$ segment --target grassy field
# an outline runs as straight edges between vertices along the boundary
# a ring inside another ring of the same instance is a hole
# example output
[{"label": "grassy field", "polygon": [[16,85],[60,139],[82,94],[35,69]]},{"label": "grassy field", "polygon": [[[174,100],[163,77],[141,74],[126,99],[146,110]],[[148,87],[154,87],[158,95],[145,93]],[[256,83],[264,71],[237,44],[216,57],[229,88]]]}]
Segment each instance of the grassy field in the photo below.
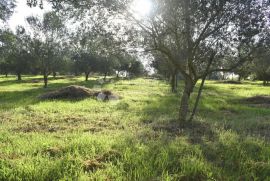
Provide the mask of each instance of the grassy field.
[{"label": "grassy field", "polygon": [[[270,95],[270,87],[263,87],[259,82],[247,82],[238,85],[218,83],[213,81],[207,81],[196,119],[191,126],[184,126],[179,129],[176,121],[180,95],[171,94],[169,86],[166,82],[151,79],[113,80],[102,85],[94,77],[87,83],[83,81],[83,77],[79,78],[51,79],[47,90],[42,88],[42,80],[36,79],[39,77],[23,77],[24,81],[16,82],[14,77],[5,78],[0,76],[0,180],[129,180],[147,181],[162,180],[270,180],[270,107],[246,105],[241,99],[257,95]],[[81,85],[91,88],[97,88],[109,89],[123,98],[117,101],[103,102],[92,99],[43,101],[37,99],[39,94],[68,85]]]}]

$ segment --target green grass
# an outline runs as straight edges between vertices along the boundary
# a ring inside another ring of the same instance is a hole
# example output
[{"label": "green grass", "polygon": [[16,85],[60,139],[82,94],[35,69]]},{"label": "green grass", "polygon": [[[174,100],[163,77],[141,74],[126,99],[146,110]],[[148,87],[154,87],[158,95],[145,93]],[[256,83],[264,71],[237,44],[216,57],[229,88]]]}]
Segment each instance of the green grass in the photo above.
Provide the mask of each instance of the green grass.
[{"label": "green grass", "polygon": [[[270,87],[264,87],[258,82],[247,82],[239,85],[223,84],[212,81],[208,81],[202,96],[198,113],[192,126],[186,126],[180,129],[175,128],[179,105],[180,93],[176,95],[171,93],[168,84],[162,81],[149,79],[117,80],[104,84],[101,88],[111,90],[122,97],[120,101],[102,102],[90,98],[83,100],[69,100],[39,101],[37,96],[48,91],[72,84],[81,85],[91,88],[99,88],[99,84],[94,77],[87,83],[83,81],[83,77],[50,80],[48,89],[42,89],[42,82],[35,83],[31,80],[42,78],[25,76],[22,82],[15,81],[15,77],[0,78],[0,180],[136,180],[140,181],[161,180],[270,180],[270,108],[254,107],[242,103],[241,99],[257,95],[270,95]],[[194,102],[194,94],[191,102]]]}]

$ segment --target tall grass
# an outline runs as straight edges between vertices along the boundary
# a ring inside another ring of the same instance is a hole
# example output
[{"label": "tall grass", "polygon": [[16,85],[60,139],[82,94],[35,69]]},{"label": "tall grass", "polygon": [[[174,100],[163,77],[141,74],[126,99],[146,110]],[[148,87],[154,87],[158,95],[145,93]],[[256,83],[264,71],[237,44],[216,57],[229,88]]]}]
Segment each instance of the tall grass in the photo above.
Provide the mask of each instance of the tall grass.
[{"label": "tall grass", "polygon": [[[84,82],[82,77],[59,79],[51,79],[47,90],[42,88],[42,82],[35,82],[31,80],[40,78],[25,76],[23,82],[14,81],[14,77],[0,78],[0,180],[136,180],[140,181],[161,180],[270,180],[270,109],[266,107],[256,107],[241,103],[241,99],[257,95],[269,95],[270,87],[264,87],[256,82],[246,82],[240,85],[223,84],[212,81],[207,82],[199,107],[199,111],[193,126],[178,128],[174,124],[177,117],[179,99],[181,93],[175,94],[170,93],[169,85],[162,81],[141,78],[129,80],[113,80],[102,85],[93,77],[88,83]],[[39,94],[72,84],[81,85],[91,88],[109,89],[122,97],[120,101],[102,102],[90,98],[83,100],[63,100],[41,101],[36,98]],[[181,83],[178,91],[181,91]]]}]

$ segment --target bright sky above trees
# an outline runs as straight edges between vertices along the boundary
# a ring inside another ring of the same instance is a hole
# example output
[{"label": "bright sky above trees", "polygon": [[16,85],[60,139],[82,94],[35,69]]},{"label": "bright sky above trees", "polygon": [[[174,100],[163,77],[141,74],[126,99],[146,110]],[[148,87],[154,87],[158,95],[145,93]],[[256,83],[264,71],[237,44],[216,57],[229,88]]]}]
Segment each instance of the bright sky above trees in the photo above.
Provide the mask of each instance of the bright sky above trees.
[{"label": "bright sky above trees", "polygon": [[14,14],[13,14],[8,22],[8,23],[10,27],[13,31],[15,30],[16,26],[21,25],[22,25],[25,27],[27,27],[28,26],[25,19],[28,16],[33,15],[37,15],[41,16],[42,14],[50,9],[50,5],[45,2],[44,3],[44,9],[40,9],[39,7],[34,7],[30,8],[26,3],[26,0],[17,0],[16,4],[17,6],[15,9],[15,10]]}]

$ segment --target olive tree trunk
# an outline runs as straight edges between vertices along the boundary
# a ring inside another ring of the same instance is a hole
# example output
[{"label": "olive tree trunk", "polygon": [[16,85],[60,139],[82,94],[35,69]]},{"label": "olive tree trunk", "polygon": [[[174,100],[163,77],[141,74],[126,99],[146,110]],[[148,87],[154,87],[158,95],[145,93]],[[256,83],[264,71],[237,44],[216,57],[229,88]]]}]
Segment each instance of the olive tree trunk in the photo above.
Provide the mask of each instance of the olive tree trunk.
[{"label": "olive tree trunk", "polygon": [[104,81],[106,81],[107,76],[108,72],[105,72],[104,75]]},{"label": "olive tree trunk", "polygon": [[44,88],[47,88],[48,84],[48,74],[46,73],[43,74],[44,84]]},{"label": "olive tree trunk", "polygon": [[177,70],[176,70],[172,73],[170,81],[171,87],[171,91],[174,93],[178,92],[177,91],[178,84],[177,75]]},{"label": "olive tree trunk", "polygon": [[190,96],[193,91],[194,87],[194,83],[193,85],[192,80],[186,78],[185,80],[184,89],[180,104],[179,117],[179,121],[182,122],[186,122],[187,120],[187,118],[189,110],[189,102]]},{"label": "olive tree trunk", "polygon": [[21,73],[17,73],[17,80],[20,81],[22,80]]},{"label": "olive tree trunk", "polygon": [[176,83],[175,76],[173,73],[171,76],[171,92],[175,93],[176,91]]},{"label": "olive tree trunk", "polygon": [[90,72],[85,72],[85,81],[88,81]]}]

